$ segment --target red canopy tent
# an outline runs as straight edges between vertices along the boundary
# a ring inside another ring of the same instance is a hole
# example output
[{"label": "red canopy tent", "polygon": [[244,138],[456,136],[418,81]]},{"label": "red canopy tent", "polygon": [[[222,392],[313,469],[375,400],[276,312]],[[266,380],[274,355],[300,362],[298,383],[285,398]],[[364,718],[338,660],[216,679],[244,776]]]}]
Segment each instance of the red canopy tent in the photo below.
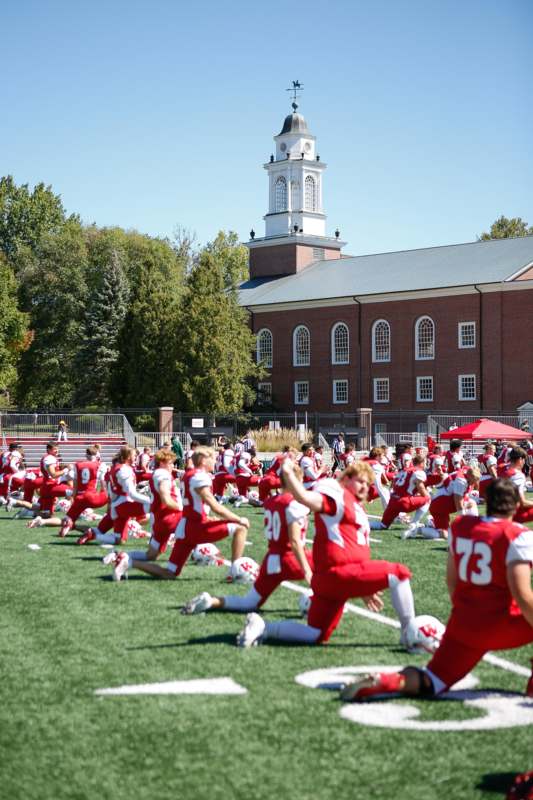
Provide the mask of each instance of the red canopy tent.
[{"label": "red canopy tent", "polygon": [[528,437],[526,433],[520,429],[494,421],[485,418],[481,418],[473,422],[446,432],[440,435],[440,439],[449,440],[453,439],[472,440],[500,439],[503,440],[522,440]]}]

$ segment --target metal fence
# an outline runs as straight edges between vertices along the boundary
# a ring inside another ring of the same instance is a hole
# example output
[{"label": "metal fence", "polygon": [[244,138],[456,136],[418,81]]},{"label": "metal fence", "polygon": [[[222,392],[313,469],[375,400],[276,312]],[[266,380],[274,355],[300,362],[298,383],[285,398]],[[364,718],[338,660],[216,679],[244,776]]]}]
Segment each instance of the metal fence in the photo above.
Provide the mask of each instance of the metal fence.
[{"label": "metal fence", "polygon": [[226,415],[216,415],[199,412],[182,412],[174,414],[173,426],[178,430],[209,427],[227,427],[232,428],[235,436],[242,436],[249,430],[258,430],[278,427],[298,430],[299,425],[304,425],[306,430],[317,432],[322,428],[340,431],[358,427],[358,415],[354,413],[328,413],[300,411],[280,413],[272,412],[245,413]]},{"label": "metal fence", "polygon": [[459,427],[474,422],[482,416],[498,422],[518,428],[521,420],[517,414],[511,415],[491,414],[487,412],[479,412],[468,416],[464,415],[443,414],[427,416],[427,426],[428,434],[434,438],[445,432],[450,430],[452,426]]},{"label": "metal fence", "polygon": [[408,443],[416,447],[421,447],[426,446],[427,438],[426,434],[418,432],[377,432],[374,437],[375,444],[379,447],[385,446],[388,447],[393,447],[398,443]]},{"label": "metal fence", "polygon": [[0,412],[0,432],[6,436],[15,436],[20,439],[46,436],[53,437],[57,435],[60,421],[64,421],[67,426],[67,437],[77,438],[97,435],[101,437],[106,435],[127,439],[127,428],[131,429],[124,414],[93,414],[89,413],[71,414],[43,413],[24,413]]},{"label": "metal fence", "polygon": [[149,447],[153,450],[159,450],[164,442],[170,442],[171,438],[177,436],[184,450],[189,449],[192,440],[189,433],[179,432],[166,433],[154,432],[138,432],[134,434],[135,441],[134,446],[138,449],[145,447]]}]

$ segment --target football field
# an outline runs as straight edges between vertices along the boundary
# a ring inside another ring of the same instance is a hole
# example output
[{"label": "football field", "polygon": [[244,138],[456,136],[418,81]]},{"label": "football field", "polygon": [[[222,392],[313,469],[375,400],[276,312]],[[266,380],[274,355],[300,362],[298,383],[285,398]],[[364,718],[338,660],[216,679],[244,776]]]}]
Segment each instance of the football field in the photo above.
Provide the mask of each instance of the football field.
[{"label": "football field", "polygon": [[[532,648],[497,653],[500,660],[482,662],[473,673],[466,688],[438,701],[393,700],[388,702],[345,706],[335,690],[344,675],[375,666],[424,665],[428,658],[402,652],[389,598],[385,594],[384,624],[356,612],[363,605],[355,600],[327,646],[307,647],[269,643],[243,652],[234,643],[245,617],[229,612],[186,617],[178,613],[184,602],[205,589],[212,594],[245,593],[245,587],[225,585],[226,568],[187,566],[179,580],[164,582],[131,570],[129,580],[116,584],[100,561],[107,551],[97,545],[76,547],[74,535],[62,541],[54,528],[27,529],[26,523],[0,511],[1,613],[0,796],[7,800],[108,799],[264,800],[352,800],[359,798],[448,799],[501,797],[514,774],[533,767],[533,701],[524,698]],[[417,614],[431,614],[446,622],[449,605],[445,584],[446,543],[400,539],[399,527],[371,534],[373,557],[403,562],[412,569]],[[298,592],[281,587],[263,609],[268,619],[298,618]],[[246,554],[260,562],[265,551],[261,510],[243,510],[253,522]],[[97,692],[118,687],[131,687],[120,694]],[[128,548],[145,548],[145,541],[133,540]],[[227,558],[227,541],[220,546]]]}]

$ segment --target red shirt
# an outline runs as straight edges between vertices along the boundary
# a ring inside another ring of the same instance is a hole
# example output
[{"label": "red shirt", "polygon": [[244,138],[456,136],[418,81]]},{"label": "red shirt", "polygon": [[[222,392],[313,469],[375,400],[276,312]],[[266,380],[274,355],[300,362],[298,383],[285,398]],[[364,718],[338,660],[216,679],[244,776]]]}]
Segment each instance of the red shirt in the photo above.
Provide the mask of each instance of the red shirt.
[{"label": "red shirt", "polygon": [[99,461],[93,461],[75,462],[76,487],[77,486],[76,494],[79,495],[86,492],[94,492],[96,488],[100,466]]},{"label": "red shirt", "polygon": [[[452,522],[449,546],[454,559],[458,578],[452,601],[454,608],[461,608],[469,615],[478,613],[485,617],[502,612],[520,613],[508,587],[506,573],[509,561],[533,559],[533,531],[529,531],[526,527],[510,520],[481,518],[465,515],[457,518]],[[519,537],[525,540],[525,548],[518,549],[513,543]]]},{"label": "red shirt", "polygon": [[150,510],[156,519],[164,517],[168,515],[178,513],[173,509],[169,508],[163,501],[160,494],[159,489],[162,482],[168,482],[170,495],[172,500],[181,506],[181,496],[178,490],[172,475],[169,471],[163,468],[158,468],[152,474],[149,479],[149,483],[152,497],[152,501]]},{"label": "red shirt", "polygon": [[313,544],[313,556],[316,573],[325,572],[334,566],[370,560],[369,534],[370,530],[367,516],[364,510],[352,494],[333,479],[325,479],[317,484],[315,488],[323,497],[322,511],[315,514],[315,536]]},{"label": "red shirt", "polygon": [[295,500],[292,494],[285,492],[285,493],[267,498],[264,503],[264,530],[268,543],[268,552],[281,555],[291,550],[289,535],[289,525],[296,521],[302,521],[301,536],[303,541],[305,537],[305,533],[307,526],[307,516],[310,510]]},{"label": "red shirt", "polygon": [[211,490],[212,482],[212,475],[203,469],[193,469],[186,471],[183,477],[184,489],[184,514],[185,518],[195,522],[204,522],[207,518],[207,509],[201,497],[198,492],[202,488],[206,486]]}]

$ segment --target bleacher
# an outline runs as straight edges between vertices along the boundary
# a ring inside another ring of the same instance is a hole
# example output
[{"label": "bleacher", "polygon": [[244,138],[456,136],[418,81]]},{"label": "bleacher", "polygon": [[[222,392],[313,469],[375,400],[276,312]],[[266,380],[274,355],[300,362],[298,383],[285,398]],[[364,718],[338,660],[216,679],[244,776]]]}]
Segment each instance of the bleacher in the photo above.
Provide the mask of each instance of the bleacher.
[{"label": "bleacher", "polygon": [[[92,436],[69,436],[69,441],[57,443],[59,448],[61,463],[67,464],[72,462],[84,460],[86,448],[95,443],[100,444],[103,462],[109,463],[116,454],[120,446],[126,443],[121,437],[113,435],[96,434]],[[24,452],[25,462],[28,467],[37,467],[46,451],[46,444],[50,441],[54,441],[50,437],[21,435],[17,437],[8,435],[3,437],[3,441],[8,445],[13,442],[20,444]]]}]

